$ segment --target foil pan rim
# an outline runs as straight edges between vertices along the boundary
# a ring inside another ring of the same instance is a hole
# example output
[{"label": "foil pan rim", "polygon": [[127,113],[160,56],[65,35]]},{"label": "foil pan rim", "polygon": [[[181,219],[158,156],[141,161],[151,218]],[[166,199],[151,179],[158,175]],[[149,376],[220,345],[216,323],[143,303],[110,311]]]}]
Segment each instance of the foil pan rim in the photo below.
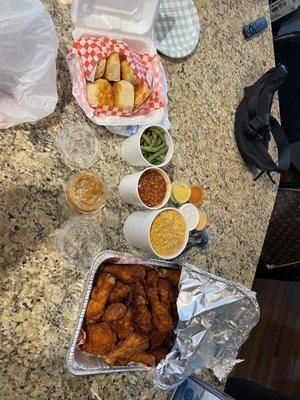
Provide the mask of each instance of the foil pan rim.
[{"label": "foil pan rim", "polygon": [[[79,308],[77,312],[77,316],[72,335],[66,358],[66,363],[68,371],[74,375],[79,376],[101,374],[119,372],[148,372],[149,368],[145,366],[133,365],[111,367],[107,366],[92,368],[85,368],[80,366],[75,357],[76,347],[77,340],[81,329],[87,304],[89,299],[95,275],[101,264],[108,260],[118,259],[125,253],[111,250],[104,250],[95,257],[89,269],[82,288],[82,296]],[[150,265],[164,267],[173,267],[175,264],[181,267],[180,263],[176,262],[175,263],[157,259],[139,258]]]}]

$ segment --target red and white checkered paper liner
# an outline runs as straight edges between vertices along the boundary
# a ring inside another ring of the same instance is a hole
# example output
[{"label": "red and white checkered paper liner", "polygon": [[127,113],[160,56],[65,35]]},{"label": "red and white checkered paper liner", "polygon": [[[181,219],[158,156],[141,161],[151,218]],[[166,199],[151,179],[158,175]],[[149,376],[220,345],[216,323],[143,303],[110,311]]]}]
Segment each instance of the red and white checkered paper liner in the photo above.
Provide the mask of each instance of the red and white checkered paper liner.
[{"label": "red and white checkered paper liner", "polygon": [[[131,116],[145,116],[149,111],[165,107],[166,103],[165,97],[163,93],[163,68],[158,55],[151,56],[144,53],[136,53],[125,41],[103,37],[83,36],[78,40],[74,41],[67,57],[67,62],[71,75],[73,87],[73,94],[77,101],[88,117],[97,116],[118,116],[122,117]],[[117,52],[121,55],[126,56],[129,65],[133,70],[136,75],[142,82],[147,83],[151,90],[151,94],[145,103],[136,111],[128,112],[117,107],[102,106],[96,107],[92,107],[87,103],[86,88],[86,80],[90,81],[94,81],[95,70],[97,63],[103,59],[108,57],[113,52]]]}]

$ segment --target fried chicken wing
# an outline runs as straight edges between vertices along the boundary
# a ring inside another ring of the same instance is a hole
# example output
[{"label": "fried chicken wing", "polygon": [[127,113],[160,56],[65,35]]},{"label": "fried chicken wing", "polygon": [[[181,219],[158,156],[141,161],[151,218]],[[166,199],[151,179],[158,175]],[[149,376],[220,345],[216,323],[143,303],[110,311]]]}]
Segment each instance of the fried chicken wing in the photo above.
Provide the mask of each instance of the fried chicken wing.
[{"label": "fried chicken wing", "polygon": [[179,269],[171,268],[160,268],[159,267],[158,272],[160,278],[165,278],[171,282],[173,286],[178,287],[179,280],[180,278],[181,272]]},{"label": "fried chicken wing", "polygon": [[135,328],[133,319],[133,315],[132,310],[128,308],[126,313],[123,318],[117,321],[112,322],[111,325],[112,330],[117,334],[118,338],[122,340],[127,338],[129,336],[134,333]]},{"label": "fried chicken wing", "polygon": [[102,271],[109,273],[123,282],[128,283],[132,283],[137,282],[145,278],[146,271],[144,266],[140,265],[124,264],[106,264],[102,269]]},{"label": "fried chicken wing", "polygon": [[160,302],[165,306],[171,316],[172,314],[172,307],[170,297],[172,297],[171,289],[172,291],[173,289],[171,282],[166,279],[162,278],[159,278],[157,288]]},{"label": "fried chicken wing", "polygon": [[133,294],[131,289],[128,295],[124,301],[124,304],[128,307],[130,307],[132,304],[133,298]]},{"label": "fried chicken wing", "polygon": [[134,311],[134,319],[139,329],[145,333],[150,333],[153,328],[152,317],[150,312],[147,306],[146,305],[143,305],[136,307]]},{"label": "fried chicken wing", "polygon": [[109,352],[105,358],[106,362],[111,365],[115,365],[118,362],[123,363],[131,360],[132,356],[140,353],[145,351],[148,347],[148,339],[144,336],[137,333],[136,332],[123,341],[118,343],[113,350]]},{"label": "fried chicken wing", "polygon": [[148,303],[148,301],[144,286],[143,286],[141,282],[137,282],[132,285],[132,287],[133,301],[136,306],[149,304]]},{"label": "fried chicken wing", "polygon": [[111,350],[112,350],[116,342],[117,338],[116,334],[111,330],[110,325],[106,322],[99,322],[91,325],[87,325],[87,340],[82,347],[84,351],[93,354],[102,356],[106,354]]},{"label": "fried chicken wing", "polygon": [[146,352],[142,352],[134,355],[131,357],[130,361],[137,363],[142,363],[148,366],[154,366],[155,364],[155,356],[152,354]]},{"label": "fried chicken wing", "polygon": [[161,278],[159,280],[158,286],[159,296],[162,303],[167,304],[169,299],[169,303],[168,308],[169,312],[172,316],[175,327],[176,326],[178,322],[178,317],[177,304],[176,304],[178,296],[178,287],[173,286],[167,279]]},{"label": "fried chicken wing", "polygon": [[167,345],[163,345],[163,346],[156,348],[152,350],[151,349],[151,354],[155,357],[155,361],[156,365],[163,359],[164,359],[169,352],[170,350],[168,346]]},{"label": "fried chicken wing", "polygon": [[133,302],[134,312],[134,319],[136,323],[140,330],[141,330],[145,333],[149,333],[153,329],[152,318],[151,314],[147,306],[148,301],[145,290],[140,281],[132,285]]},{"label": "fried chicken wing", "polygon": [[85,315],[87,324],[94,323],[100,319],[104,312],[105,307],[109,294],[110,294],[115,283],[115,279],[112,275],[105,273],[101,273],[98,277],[97,281],[97,285],[93,289],[87,306]]},{"label": "fried chicken wing", "polygon": [[164,304],[160,302],[158,295],[155,289],[156,288],[151,287],[147,289],[147,295],[150,303],[152,314],[152,318],[154,326],[160,331],[163,332],[169,332],[173,330],[174,326],[172,317],[167,309]]},{"label": "fried chicken wing", "polygon": [[124,304],[120,303],[115,303],[110,305],[104,310],[103,320],[107,322],[111,322],[116,321],[123,318],[126,313],[127,309],[127,308]]},{"label": "fried chicken wing", "polygon": [[175,333],[173,331],[171,332],[161,332],[157,330],[153,330],[151,333],[149,338],[150,342],[150,348],[151,350],[162,346],[162,345],[172,343],[175,337]]},{"label": "fried chicken wing", "polygon": [[178,295],[178,290],[176,290],[173,286],[170,281],[164,278],[160,278],[158,282],[158,289],[159,295],[161,302],[165,302],[170,301],[168,302],[172,303],[176,302]]},{"label": "fried chicken wing", "polygon": [[158,364],[170,351],[175,334],[174,328],[178,320],[176,302],[178,295],[178,286],[180,275],[180,269],[160,268],[152,268],[142,265],[108,263],[103,265],[94,279],[94,286],[86,310],[85,319],[87,336],[87,340],[82,346],[83,351],[104,357],[109,365],[124,365],[131,362],[144,364],[151,367]]},{"label": "fried chicken wing", "polygon": [[[102,272],[98,272],[95,278],[94,282],[94,286],[99,287],[97,288],[102,288],[107,285],[107,280],[110,279],[110,281],[112,276],[113,275]],[[108,276],[109,275],[111,276]]]},{"label": "fried chicken wing", "polygon": [[165,341],[167,337],[167,333],[158,331],[159,330],[153,330],[150,335],[150,339],[149,337],[150,343],[150,349],[154,349],[161,346]]},{"label": "fried chicken wing", "polygon": [[114,287],[110,294],[108,299],[108,303],[112,304],[113,303],[119,303],[125,299],[129,294],[131,290],[130,286],[125,284],[121,282],[117,282]]},{"label": "fried chicken wing", "polygon": [[152,268],[148,270],[146,276],[146,281],[148,286],[156,286],[158,282],[159,276],[158,271],[156,269]]}]

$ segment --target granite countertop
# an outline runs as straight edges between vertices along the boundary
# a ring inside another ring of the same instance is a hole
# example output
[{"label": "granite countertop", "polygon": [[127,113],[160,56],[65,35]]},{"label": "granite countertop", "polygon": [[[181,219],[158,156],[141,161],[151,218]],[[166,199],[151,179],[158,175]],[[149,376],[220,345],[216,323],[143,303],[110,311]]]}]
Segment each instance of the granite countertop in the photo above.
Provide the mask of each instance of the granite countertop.
[{"label": "granite countertop", "polygon": [[[95,132],[100,141],[101,155],[93,169],[101,174],[110,188],[109,202],[100,214],[108,249],[138,251],[127,247],[121,232],[122,222],[133,208],[125,205],[118,197],[117,188],[120,178],[135,170],[121,161],[120,149],[123,138],[112,134],[88,121],[72,98],[70,79],[65,60],[66,53],[71,43],[70,0],[44,1],[54,20],[60,41],[58,60],[58,80],[59,102],[55,111],[51,116],[33,124],[26,124],[1,132],[0,206],[1,268],[1,339],[2,347],[0,367],[1,377],[0,398],[24,400],[45,399],[163,399],[168,397],[157,392],[144,376],[136,374],[118,374],[77,378],[71,376],[66,369],[65,359],[82,292],[83,282],[87,271],[83,268],[71,266],[60,260],[54,248],[53,239],[55,230],[75,213],[67,206],[63,194],[63,188],[72,171],[64,165],[57,150],[56,141],[60,130],[70,122],[87,123]],[[172,164],[167,169],[171,177],[200,183],[207,190],[203,207],[207,212],[210,231],[213,239],[208,254],[192,253],[191,261],[211,272],[251,286],[277,190],[265,175],[254,184],[253,176],[245,167],[237,151],[233,135],[234,114],[244,86],[253,82],[264,72],[274,65],[271,28],[249,42],[242,37],[242,25],[263,15],[268,16],[268,0],[241,0],[235,3],[215,0],[196,0],[203,34],[196,51],[188,60],[174,61],[163,58],[163,63],[168,76],[171,131],[175,144],[175,152]]]}]

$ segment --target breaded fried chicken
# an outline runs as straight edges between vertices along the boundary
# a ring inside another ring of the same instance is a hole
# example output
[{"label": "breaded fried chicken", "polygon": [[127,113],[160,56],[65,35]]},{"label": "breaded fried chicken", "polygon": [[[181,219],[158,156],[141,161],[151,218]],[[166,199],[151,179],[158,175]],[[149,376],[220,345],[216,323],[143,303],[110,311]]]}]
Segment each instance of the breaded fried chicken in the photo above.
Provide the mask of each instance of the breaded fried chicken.
[{"label": "breaded fried chicken", "polygon": [[150,342],[150,348],[151,350],[162,346],[162,345],[172,343],[174,339],[175,335],[176,334],[172,331],[173,332],[161,332],[157,330],[153,330],[151,333],[149,338]]},{"label": "breaded fried chicken", "polygon": [[156,365],[163,359],[164,359],[169,352],[170,351],[168,346],[167,345],[163,345],[163,346],[156,348],[152,350],[151,349],[151,354],[155,357],[155,361]]},{"label": "breaded fried chicken", "polygon": [[159,276],[158,272],[157,270],[153,268],[149,268],[146,275],[146,281],[148,286],[156,286],[158,282]]},{"label": "breaded fried chicken", "polygon": [[171,268],[159,268],[158,271],[159,277],[164,278],[165,278],[171,282],[173,286],[178,287],[179,280],[180,278],[181,272],[179,269]]},{"label": "breaded fried chicken", "polygon": [[145,352],[141,353],[139,353],[132,356],[131,359],[132,362],[146,364],[144,365],[150,366],[154,366],[155,364],[155,356],[152,354]]},{"label": "breaded fried chicken", "polygon": [[129,294],[131,290],[130,286],[125,284],[121,282],[117,282],[111,292],[108,299],[108,303],[110,304],[115,303],[119,303],[126,298]]},{"label": "breaded fried chicken", "polygon": [[118,362],[122,363],[131,360],[131,357],[135,355],[145,351],[148,347],[148,339],[144,336],[137,333],[134,333],[127,338],[123,341],[119,342],[111,352],[105,357],[105,361],[110,365],[114,365]]},{"label": "breaded fried chicken", "polygon": [[153,323],[154,325],[159,331],[164,332],[169,332],[173,330],[174,328],[173,320],[168,310],[163,303],[160,302],[158,295],[155,289],[156,288],[151,287],[147,289],[147,294],[150,304],[152,316]]},{"label": "breaded fried chicken", "polygon": [[133,334],[133,333],[135,329],[133,318],[133,314],[130,308],[128,308],[126,313],[123,318],[117,321],[112,322],[111,325],[112,330],[117,334],[118,338],[122,340]]},{"label": "breaded fried chicken", "polygon": [[87,324],[94,323],[98,321],[101,317],[103,315],[106,303],[109,296],[115,283],[115,278],[109,274],[105,273],[100,273],[97,281],[97,285],[93,289],[87,306],[85,315]]},{"label": "breaded fried chicken", "polygon": [[119,320],[123,318],[126,313],[127,309],[127,308],[124,304],[120,303],[116,303],[109,305],[105,310],[103,317],[103,320],[107,322],[111,322]]},{"label": "breaded fried chicken", "polygon": [[139,281],[145,278],[146,271],[144,266],[140,265],[133,265],[129,264],[125,265],[111,264],[107,264],[103,266],[102,271],[109,273],[123,282],[128,283],[134,283]]},{"label": "breaded fried chicken", "polygon": [[82,350],[103,357],[111,365],[125,365],[129,363],[140,363],[152,367],[158,364],[169,353],[175,338],[174,329],[178,320],[176,301],[178,296],[178,286],[180,275],[180,269],[150,267],[145,265],[121,264],[108,263],[102,265],[94,280],[94,284],[86,310],[85,319],[83,327],[87,334],[87,341],[82,345]]},{"label": "breaded fried chicken", "polygon": [[140,281],[132,285],[133,303],[133,309],[134,319],[136,323],[140,330],[141,330],[145,333],[149,333],[153,329],[152,318],[151,314],[147,306],[148,301],[145,290]]},{"label": "breaded fried chicken", "polygon": [[115,333],[111,330],[110,325],[106,322],[99,322],[91,325],[87,325],[87,340],[82,346],[84,351],[90,353],[103,356],[113,349],[117,338]]}]

